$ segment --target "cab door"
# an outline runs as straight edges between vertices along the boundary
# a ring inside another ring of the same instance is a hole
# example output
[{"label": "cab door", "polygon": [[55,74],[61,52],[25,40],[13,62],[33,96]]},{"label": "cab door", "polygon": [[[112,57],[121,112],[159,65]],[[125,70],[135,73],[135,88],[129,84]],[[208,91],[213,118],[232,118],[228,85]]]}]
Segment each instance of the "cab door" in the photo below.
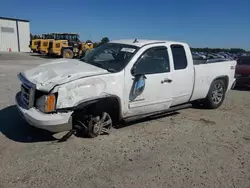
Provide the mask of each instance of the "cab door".
[{"label": "cab door", "polygon": [[[169,55],[168,50],[166,46],[159,46],[155,47],[152,47],[143,52],[134,64],[131,71],[125,71],[125,82],[127,95],[126,95],[128,103],[128,110],[126,116],[134,116],[139,115],[146,114],[167,109],[171,106],[172,102],[172,80],[171,69],[169,59]],[[139,80],[137,80],[138,74],[140,78],[144,78],[143,82],[138,83]],[[134,88],[138,86],[142,88],[141,91],[136,93],[135,90],[141,88]]]},{"label": "cab door", "polygon": [[190,48],[186,45],[175,44],[171,44],[170,47],[171,53],[169,54],[173,57],[171,59],[173,62],[173,68],[172,77],[174,86],[172,89],[173,101],[172,105],[177,105],[189,102],[190,99],[193,91],[195,79],[193,61],[191,54]]}]

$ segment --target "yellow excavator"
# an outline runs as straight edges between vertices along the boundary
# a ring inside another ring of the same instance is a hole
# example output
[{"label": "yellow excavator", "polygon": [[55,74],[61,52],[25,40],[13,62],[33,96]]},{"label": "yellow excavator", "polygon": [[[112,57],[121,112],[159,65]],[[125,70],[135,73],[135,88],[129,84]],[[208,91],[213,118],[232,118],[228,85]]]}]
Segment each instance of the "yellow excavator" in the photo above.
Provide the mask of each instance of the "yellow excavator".
[{"label": "yellow excavator", "polygon": [[79,39],[79,35],[75,33],[58,33],[59,37],[57,40],[50,41],[49,46],[48,55],[51,56],[56,56],[65,58],[69,58],[71,59],[75,57],[79,57],[84,56],[85,53],[90,50],[94,47],[93,43],[89,42],[81,42]]}]

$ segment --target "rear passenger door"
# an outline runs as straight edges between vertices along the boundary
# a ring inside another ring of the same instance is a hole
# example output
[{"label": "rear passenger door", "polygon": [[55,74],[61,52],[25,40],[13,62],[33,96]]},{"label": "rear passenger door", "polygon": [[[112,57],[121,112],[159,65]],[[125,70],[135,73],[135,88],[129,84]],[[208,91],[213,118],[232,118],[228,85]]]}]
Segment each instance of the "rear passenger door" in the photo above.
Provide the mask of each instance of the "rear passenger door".
[{"label": "rear passenger door", "polygon": [[172,73],[173,85],[172,91],[173,97],[173,101],[172,105],[176,105],[188,102],[192,94],[194,81],[194,70],[192,58],[191,54],[190,49],[187,45],[174,44],[170,45],[170,47],[172,56],[171,60],[173,61],[174,68],[173,66],[173,75]]}]

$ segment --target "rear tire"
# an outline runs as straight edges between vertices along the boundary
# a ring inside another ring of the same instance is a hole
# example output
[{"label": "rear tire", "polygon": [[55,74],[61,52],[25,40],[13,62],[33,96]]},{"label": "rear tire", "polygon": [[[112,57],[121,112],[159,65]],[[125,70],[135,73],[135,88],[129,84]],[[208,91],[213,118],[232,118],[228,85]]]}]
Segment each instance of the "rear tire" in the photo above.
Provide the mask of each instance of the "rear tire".
[{"label": "rear tire", "polygon": [[63,50],[63,58],[65,58],[72,59],[74,55],[72,51],[73,50],[68,49],[64,49],[66,50]]},{"label": "rear tire", "polygon": [[223,80],[214,80],[211,85],[208,93],[206,98],[204,100],[204,107],[210,109],[216,109],[220,107],[223,102],[225,97],[226,89],[225,84]]}]

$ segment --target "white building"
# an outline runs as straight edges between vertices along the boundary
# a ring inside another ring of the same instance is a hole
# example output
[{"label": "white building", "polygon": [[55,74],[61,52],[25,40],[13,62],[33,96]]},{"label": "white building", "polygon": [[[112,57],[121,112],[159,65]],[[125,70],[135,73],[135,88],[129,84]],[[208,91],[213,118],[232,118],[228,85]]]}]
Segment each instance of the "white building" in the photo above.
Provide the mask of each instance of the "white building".
[{"label": "white building", "polygon": [[29,52],[30,50],[29,46],[30,40],[30,25],[28,20],[26,20],[11,18],[0,17],[0,51],[4,51],[21,52]]}]

